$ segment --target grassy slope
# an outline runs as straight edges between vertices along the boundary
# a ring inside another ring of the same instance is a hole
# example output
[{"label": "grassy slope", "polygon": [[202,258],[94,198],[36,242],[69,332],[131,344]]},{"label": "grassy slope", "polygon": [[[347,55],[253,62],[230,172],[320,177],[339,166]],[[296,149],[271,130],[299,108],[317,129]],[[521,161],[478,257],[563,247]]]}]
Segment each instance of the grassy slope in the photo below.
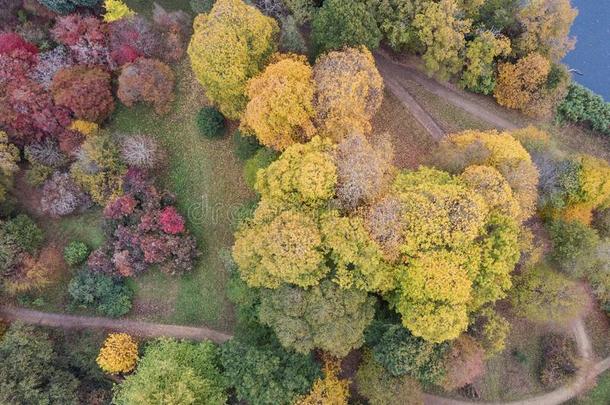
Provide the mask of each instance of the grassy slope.
[{"label": "grassy slope", "polygon": [[180,323],[201,323],[220,328],[230,328],[232,324],[232,312],[224,294],[227,276],[218,255],[220,249],[230,247],[232,242],[231,216],[235,209],[252,196],[242,179],[241,167],[233,153],[230,137],[219,140],[207,140],[198,133],[194,121],[195,113],[207,102],[200,87],[194,80],[187,60],[177,68],[178,86],[176,103],[171,113],[163,117],[156,116],[148,107],[140,106],[129,109],[120,106],[110,126],[113,131],[129,133],[145,133],[156,137],[164,146],[168,154],[168,166],[160,174],[161,182],[177,196],[179,208],[186,215],[189,228],[195,236],[203,253],[194,272],[181,278],[172,278],[155,271],[136,280],[137,295],[134,316],[141,318],[165,320]]}]

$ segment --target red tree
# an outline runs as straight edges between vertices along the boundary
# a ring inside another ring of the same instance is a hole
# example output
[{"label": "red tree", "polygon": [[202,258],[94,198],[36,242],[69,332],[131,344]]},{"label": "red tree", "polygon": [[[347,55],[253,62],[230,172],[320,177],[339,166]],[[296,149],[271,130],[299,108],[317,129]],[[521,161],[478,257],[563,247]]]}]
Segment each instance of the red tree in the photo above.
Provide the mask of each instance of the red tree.
[{"label": "red tree", "polygon": [[164,233],[171,234],[178,234],[184,232],[185,228],[185,223],[183,218],[172,205],[164,208],[161,212],[159,216],[159,223]]},{"label": "red tree", "polygon": [[130,106],[139,101],[149,102],[153,105],[156,112],[160,114],[167,113],[173,100],[174,74],[169,66],[158,60],[152,59],[140,58],[134,62],[124,66],[118,80],[119,86],[117,93],[118,98],[126,105]]}]

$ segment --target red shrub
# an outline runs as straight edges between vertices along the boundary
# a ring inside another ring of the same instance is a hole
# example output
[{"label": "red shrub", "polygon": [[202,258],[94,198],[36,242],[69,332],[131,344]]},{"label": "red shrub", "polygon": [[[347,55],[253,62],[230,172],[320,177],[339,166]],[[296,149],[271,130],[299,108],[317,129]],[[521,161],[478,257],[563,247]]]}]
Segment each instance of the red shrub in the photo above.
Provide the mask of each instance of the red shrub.
[{"label": "red shrub", "polygon": [[113,274],[114,268],[107,248],[102,247],[95,250],[91,253],[87,261],[87,268],[93,272],[100,273],[109,275]]},{"label": "red shrub", "polygon": [[36,56],[24,50],[15,50],[8,54],[0,54],[0,84],[7,83],[12,83],[24,81],[36,63]]},{"label": "red shrub", "polygon": [[177,61],[181,59],[186,49],[186,44],[191,35],[191,20],[187,14],[182,11],[167,12],[162,7],[155,3],[153,14],[153,19],[156,25],[163,34],[163,52],[158,56],[165,61],[172,62]]},{"label": "red shrub", "polygon": [[[146,18],[137,15],[127,18],[119,19],[109,24],[110,40],[110,48],[112,57],[115,63],[119,66],[135,60],[134,55],[149,57],[163,53],[160,33],[153,26]],[[133,57],[131,59],[127,58],[129,56]]]},{"label": "red shrub", "polygon": [[111,90],[110,75],[105,71],[99,68],[89,68],[81,66],[77,66],[60,70],[54,77],[51,88],[52,93],[56,104],[62,106],[69,108],[74,113],[77,118],[89,121],[100,122],[107,118],[114,109],[114,101]]},{"label": "red shrub", "polygon": [[77,45],[79,42],[84,41],[89,44],[97,44],[104,45],[107,43],[108,35],[107,25],[100,20],[94,17],[84,16],[77,13],[57,18],[56,24],[51,32],[55,40],[62,44],[70,46]]},{"label": "red shrub", "polygon": [[54,136],[60,134],[70,123],[70,115],[67,109],[54,105],[50,94],[36,82],[29,80],[23,80],[18,82],[10,83],[0,87],[0,125],[6,129],[13,140],[21,146],[39,140],[48,135]]},{"label": "red shrub", "polygon": [[142,236],[140,245],[142,250],[144,254],[144,259],[146,263],[153,264],[158,264],[163,262],[169,258],[171,252],[170,247],[167,243],[167,239],[163,236],[157,235],[147,235],[143,237]]},{"label": "red shrub", "polygon": [[65,129],[59,133],[57,137],[59,144],[59,149],[64,153],[69,156],[73,156],[77,153],[85,138],[84,135],[77,131],[73,131],[68,129]]},{"label": "red shrub", "polygon": [[117,93],[118,98],[128,107],[139,101],[149,102],[153,105],[156,112],[160,114],[166,113],[170,109],[170,105],[173,100],[174,74],[170,67],[158,60],[152,59],[140,58],[134,62],[124,66],[118,79],[119,85]]},{"label": "red shrub", "polygon": [[159,216],[159,221],[162,231],[168,234],[178,234],[184,232],[185,228],[185,223],[183,218],[172,205],[164,208],[161,212]]},{"label": "red shrub", "polygon": [[119,47],[111,51],[111,56],[116,65],[121,66],[128,63],[134,62],[138,57],[142,56],[134,47],[127,44],[124,44]]},{"label": "red shrub", "polygon": [[109,219],[118,219],[124,216],[129,215],[133,212],[138,203],[133,196],[129,195],[125,195],[115,199],[106,206],[104,210],[104,216]]},{"label": "red shrub", "polygon": [[446,372],[443,384],[444,388],[451,390],[462,387],[471,383],[485,372],[485,353],[481,346],[472,338],[467,335],[463,335],[452,342],[451,348],[446,354],[444,360],[444,364]]},{"label": "red shrub", "polygon": [[24,40],[20,35],[10,32],[8,33],[0,33],[0,54],[10,54],[17,50],[24,51],[31,54],[38,54],[38,48],[34,45]]}]

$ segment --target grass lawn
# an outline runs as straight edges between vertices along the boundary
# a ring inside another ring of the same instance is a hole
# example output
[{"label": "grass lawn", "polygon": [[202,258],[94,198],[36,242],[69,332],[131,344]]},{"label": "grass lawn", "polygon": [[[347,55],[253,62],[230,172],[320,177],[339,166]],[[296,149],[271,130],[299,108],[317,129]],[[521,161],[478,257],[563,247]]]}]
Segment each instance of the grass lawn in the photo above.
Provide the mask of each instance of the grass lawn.
[{"label": "grass lawn", "polygon": [[162,143],[167,153],[167,165],[157,174],[162,184],[176,195],[180,211],[186,216],[188,227],[197,239],[202,254],[193,273],[177,278],[167,276],[155,270],[135,279],[136,297],[132,317],[187,324],[203,324],[222,329],[230,329],[233,322],[232,309],[224,294],[227,275],[218,254],[219,250],[230,247],[232,243],[231,219],[236,209],[253,196],[242,179],[242,166],[234,155],[232,142],[228,133],[224,139],[208,140],[199,134],[194,121],[196,112],[206,103],[202,88],[194,79],[187,59],[177,67],[177,98],[172,112],[165,116],[158,116],[146,105],[128,109],[120,105],[109,126],[110,130],[120,133],[144,133],[155,137]]},{"label": "grass lawn", "polygon": [[582,396],[569,402],[569,404],[574,405],[604,405],[610,403],[610,371],[606,371],[598,377],[596,385],[591,390],[587,392]]}]

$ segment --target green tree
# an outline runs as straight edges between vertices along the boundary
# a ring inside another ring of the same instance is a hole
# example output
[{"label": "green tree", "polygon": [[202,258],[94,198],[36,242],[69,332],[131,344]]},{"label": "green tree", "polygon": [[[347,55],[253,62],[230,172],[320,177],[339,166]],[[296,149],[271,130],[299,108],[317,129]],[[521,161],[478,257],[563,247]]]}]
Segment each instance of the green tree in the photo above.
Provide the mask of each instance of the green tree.
[{"label": "green tree", "polygon": [[8,137],[5,131],[0,130],[0,203],[4,201],[8,191],[12,188],[14,175],[19,169],[17,164],[20,160],[20,156],[19,149],[14,145],[8,142]]},{"label": "green tree", "polygon": [[336,50],[347,47],[365,46],[372,50],[377,48],[382,37],[381,32],[366,0],[353,0],[349,2],[342,0],[326,0],[314,16],[312,23],[312,40],[314,47],[314,51],[316,55],[332,50]]},{"label": "green tree", "polygon": [[459,10],[456,0],[442,0],[438,3],[434,2],[429,3],[421,13],[416,16],[413,24],[418,30],[418,35],[425,48],[423,58],[427,71],[445,80],[460,71],[462,66],[460,55],[465,46],[465,35],[470,29],[472,20],[463,20],[459,18]]},{"label": "green tree", "polygon": [[137,372],[127,377],[123,383],[115,386],[113,402],[119,405],[134,405],[139,404],[162,405],[166,404],[185,405],[189,404],[214,405],[221,405],[227,403],[226,384],[220,368],[219,349],[211,342],[192,343],[177,341],[173,339],[162,338],[148,345],[143,356],[138,363]]},{"label": "green tree", "polygon": [[224,115],[231,119],[238,119],[246,106],[247,100],[245,93],[247,81],[261,71],[276,48],[276,38],[280,30],[274,19],[265,16],[253,6],[246,5],[242,0],[217,0],[209,14],[200,14],[195,18],[193,35],[188,48],[192,68],[198,80],[204,88],[209,99],[216,104]]},{"label": "green tree", "polygon": [[586,293],[575,283],[544,265],[539,264],[525,270],[524,274],[516,278],[511,300],[517,314],[537,322],[560,322],[575,318],[581,314],[587,302]]},{"label": "green tree", "polygon": [[558,267],[567,274],[573,277],[580,277],[586,274],[596,265],[595,260],[595,255],[597,247],[600,242],[599,236],[594,229],[577,221],[554,220],[548,226],[549,233],[553,244],[552,258]]},{"label": "green tree", "polygon": [[62,369],[59,365],[61,360],[54,349],[54,345],[48,335],[33,328],[19,323],[14,323],[0,340],[0,403],[7,404],[46,404],[53,405],[74,404],[78,403],[76,392],[79,382],[68,370]]},{"label": "green tree", "polygon": [[411,53],[423,51],[423,45],[419,37],[418,30],[414,27],[413,23],[417,14],[421,13],[432,0],[380,0],[373,3],[376,8],[375,13],[378,25],[385,39],[393,50],[397,52],[405,51]]},{"label": "green tree", "polygon": [[482,31],[473,40],[468,42],[464,54],[464,62],[465,68],[461,78],[460,84],[467,89],[478,93],[487,94],[491,94],[495,86],[494,64],[496,57],[507,56],[510,52],[510,40],[506,37],[501,35],[497,36],[491,31]]},{"label": "green tree", "polygon": [[329,281],[323,281],[319,286],[315,286],[306,290],[296,287],[285,285],[275,290],[262,290],[261,295],[261,303],[259,309],[259,320],[273,329],[283,345],[300,353],[307,354],[316,347],[337,357],[344,357],[353,349],[359,348],[363,343],[363,334],[364,330],[372,320],[374,313],[374,299],[368,296],[366,292],[352,289],[343,289]]},{"label": "green tree", "polygon": [[221,361],[228,384],[234,388],[238,399],[253,405],[287,405],[292,404],[296,397],[308,393],[315,379],[321,376],[319,365],[315,362],[312,355],[304,355],[283,349],[279,343],[266,343],[258,344],[248,343],[234,338],[222,346],[221,353]]},{"label": "green tree", "polygon": [[59,14],[67,14],[73,11],[78,7],[93,7],[98,4],[101,0],[39,0],[40,3],[49,9]]}]

